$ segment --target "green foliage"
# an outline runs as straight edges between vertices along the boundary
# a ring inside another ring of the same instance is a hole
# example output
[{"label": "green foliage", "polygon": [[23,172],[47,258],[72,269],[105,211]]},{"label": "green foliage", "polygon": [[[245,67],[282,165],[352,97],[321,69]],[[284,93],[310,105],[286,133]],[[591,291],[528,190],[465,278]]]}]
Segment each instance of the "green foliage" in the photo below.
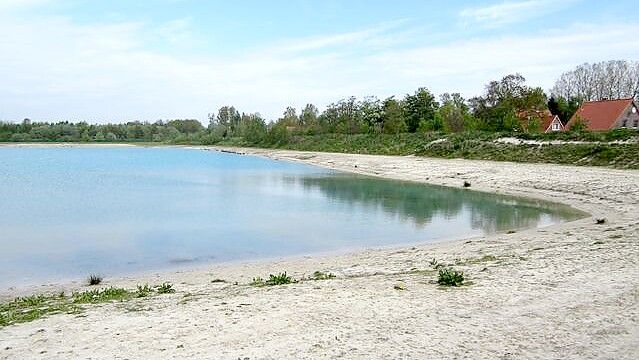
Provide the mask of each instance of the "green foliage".
[{"label": "green foliage", "polygon": [[137,290],[135,293],[135,297],[146,297],[152,294],[153,293],[153,289],[147,284],[143,285],[137,285]]},{"label": "green foliage", "polygon": [[175,293],[175,289],[173,289],[172,284],[168,283],[164,283],[157,287],[157,290],[158,294],[164,294]]},{"label": "green foliage", "polygon": [[310,279],[313,280],[325,280],[334,279],[336,276],[333,274],[329,272],[315,271]]},{"label": "green foliage", "polygon": [[111,287],[102,289],[97,289],[78,292],[73,292],[70,296],[66,296],[63,292],[58,294],[44,295],[43,294],[17,298],[8,302],[0,303],[0,327],[13,324],[32,321],[52,314],[63,313],[76,313],[82,310],[81,304],[93,304],[114,301],[124,301],[136,298],[140,298],[149,296],[155,293],[160,294],[173,293],[175,291],[170,284],[165,283],[159,286],[152,287],[147,284],[137,286],[137,290],[133,291],[122,288]]},{"label": "green foliage", "polygon": [[275,275],[271,274],[270,273],[269,278],[265,283],[265,285],[270,286],[281,285],[288,284],[296,282],[294,279],[289,276],[288,276],[286,272]]},{"label": "green foliage", "polygon": [[73,292],[72,295],[73,303],[96,303],[119,300],[125,300],[132,297],[133,293],[123,288],[109,287],[110,288],[82,291],[84,292]]},{"label": "green foliage", "polygon": [[439,270],[437,283],[443,286],[453,286],[455,287],[463,285],[465,279],[463,272],[457,271],[451,268],[447,268]]},{"label": "green foliage", "polygon": [[77,311],[77,307],[65,301],[64,293],[52,295],[36,295],[17,298],[9,302],[0,304],[0,328],[8,325],[32,321],[48,315],[59,313],[73,313]]},{"label": "green foliage", "polygon": [[252,282],[249,285],[259,287],[264,286],[270,286],[283,285],[297,282],[296,280],[289,276],[284,272],[276,275],[270,274],[268,280],[265,280],[260,277],[253,278]]},{"label": "green foliage", "polygon": [[402,103],[398,101],[391,97],[385,100],[383,104],[382,113],[382,131],[386,134],[397,134],[406,132],[407,128],[404,115],[404,109]]},{"label": "green foliage", "polygon": [[443,129],[443,124],[437,119],[435,115],[439,105],[436,101],[434,96],[427,88],[420,88],[412,95],[407,95],[404,100],[406,117],[405,118],[406,128],[408,132],[416,132],[419,126],[427,127],[431,130],[437,131]]}]

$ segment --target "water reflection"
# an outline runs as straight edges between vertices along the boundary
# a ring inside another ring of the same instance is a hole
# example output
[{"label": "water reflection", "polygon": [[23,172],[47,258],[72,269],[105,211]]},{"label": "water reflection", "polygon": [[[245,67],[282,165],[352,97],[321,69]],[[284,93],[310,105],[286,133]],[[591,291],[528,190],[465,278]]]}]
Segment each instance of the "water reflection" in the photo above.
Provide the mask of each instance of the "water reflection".
[{"label": "water reflection", "polygon": [[411,182],[389,181],[370,177],[347,175],[296,178],[306,190],[317,189],[330,198],[346,204],[361,205],[373,209],[381,209],[385,212],[393,215],[404,221],[410,221],[418,227],[426,227],[435,218],[442,217],[448,219],[459,216],[461,212],[468,212],[470,216],[471,228],[480,229],[487,234],[506,230],[528,228],[539,226],[543,220],[555,222],[575,220],[584,215],[571,208],[563,205],[523,198],[503,196],[475,191],[419,184]]}]

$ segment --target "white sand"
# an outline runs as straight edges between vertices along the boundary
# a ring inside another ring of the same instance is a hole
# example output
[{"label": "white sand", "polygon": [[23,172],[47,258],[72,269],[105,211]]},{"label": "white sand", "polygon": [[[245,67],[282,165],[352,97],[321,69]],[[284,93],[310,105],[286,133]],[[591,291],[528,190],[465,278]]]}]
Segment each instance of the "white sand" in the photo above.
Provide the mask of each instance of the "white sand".
[{"label": "white sand", "polygon": [[[173,281],[178,293],[127,302],[91,306],[81,315],[60,315],[0,329],[0,359],[154,359],[177,358],[208,359],[334,359],[639,359],[639,172],[595,168],[434,159],[414,157],[392,157],[246,149],[234,149],[242,152],[391,178],[411,180],[459,187],[467,179],[476,190],[522,195],[558,201],[607,219],[605,225],[595,225],[592,218],[540,229],[433,245],[371,251],[346,255],[282,260],[276,262],[215,266],[200,270],[107,281],[107,285],[132,286],[139,283]],[[322,269],[338,274],[338,279],[264,288],[244,286],[252,278],[286,270],[296,278]],[[411,269],[430,269],[431,258],[456,266],[467,274],[473,285],[454,289],[442,289],[433,283],[437,275],[414,273]],[[475,261],[486,255],[496,256],[497,261]],[[400,281],[406,284],[405,292],[392,289]],[[227,279],[230,283],[210,283],[215,278]]]}]

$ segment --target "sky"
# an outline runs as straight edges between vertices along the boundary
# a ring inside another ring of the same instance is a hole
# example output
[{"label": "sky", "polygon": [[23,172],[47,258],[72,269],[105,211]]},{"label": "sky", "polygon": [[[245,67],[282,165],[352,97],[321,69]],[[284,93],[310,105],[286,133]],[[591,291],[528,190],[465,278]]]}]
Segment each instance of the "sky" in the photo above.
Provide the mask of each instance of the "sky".
[{"label": "sky", "polygon": [[480,95],[488,82],[516,72],[525,76],[529,85],[550,89],[559,75],[583,63],[616,59],[639,60],[639,24],[636,20],[636,0],[601,1],[597,0],[493,0],[478,1],[380,0],[247,0],[225,1],[189,0],[0,0],[0,120],[83,121],[98,123],[191,118],[207,123],[207,115],[224,105],[232,105],[243,112],[258,112],[268,119],[277,119],[288,105],[298,109],[311,102],[321,108],[347,96],[402,96],[424,86],[436,94],[456,91],[467,97]]}]

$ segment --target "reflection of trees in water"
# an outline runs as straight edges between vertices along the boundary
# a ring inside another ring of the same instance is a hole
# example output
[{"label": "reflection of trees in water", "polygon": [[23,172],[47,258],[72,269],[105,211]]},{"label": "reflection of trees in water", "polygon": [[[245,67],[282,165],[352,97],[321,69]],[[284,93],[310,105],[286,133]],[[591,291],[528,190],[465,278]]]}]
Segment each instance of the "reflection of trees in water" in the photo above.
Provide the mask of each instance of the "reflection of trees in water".
[{"label": "reflection of trees in water", "polygon": [[449,218],[457,216],[462,210],[470,212],[471,227],[489,232],[537,226],[543,215],[574,218],[575,214],[569,208],[539,201],[502,196],[486,193],[406,182],[393,181],[347,175],[302,177],[301,183],[305,189],[318,189],[329,198],[353,205],[359,204],[375,208],[380,208],[387,213],[397,216],[403,220],[409,220],[420,226],[429,224],[434,216]]}]

